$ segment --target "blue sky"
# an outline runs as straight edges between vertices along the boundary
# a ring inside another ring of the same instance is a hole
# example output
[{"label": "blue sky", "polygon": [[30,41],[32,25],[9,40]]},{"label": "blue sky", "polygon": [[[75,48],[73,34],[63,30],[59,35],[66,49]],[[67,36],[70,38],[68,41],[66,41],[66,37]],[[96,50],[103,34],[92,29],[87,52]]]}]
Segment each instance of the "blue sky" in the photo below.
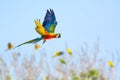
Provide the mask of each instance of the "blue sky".
[{"label": "blue sky", "polygon": [[[119,38],[120,30],[120,22],[119,24],[120,18],[120,7],[119,5],[120,1],[118,0],[73,0],[75,1],[69,0],[50,0],[52,1],[44,0],[33,0],[35,1],[29,0],[23,0],[19,1],[13,0],[12,1],[2,0],[0,4],[1,16],[0,14],[1,21],[0,25],[1,27],[0,31],[1,43],[0,42],[1,47],[2,47],[0,51],[4,50],[6,47],[6,43],[11,42],[15,44],[13,45],[17,45],[20,43],[34,38],[39,37],[39,34],[35,32],[35,28],[34,19],[38,18],[42,20],[41,21],[42,23],[47,9],[52,8],[55,12],[56,18],[58,22],[57,29],[56,27],[56,32],[60,32],[62,34],[62,38],[60,39],[55,39],[47,42],[43,47],[46,48],[50,49],[52,51],[60,49],[64,49],[65,44],[67,41],[68,46],[72,47],[74,49],[79,49],[80,46],[85,42],[89,44],[89,45],[93,45],[97,40],[97,37],[101,38],[100,39],[100,44],[101,50],[106,51],[104,50],[114,51],[119,50],[120,46],[120,36]],[[26,45],[21,47],[18,49],[23,50],[25,48],[31,48],[29,47],[33,45]]]},{"label": "blue sky", "polygon": [[[109,52],[111,53],[116,51],[120,52],[120,35],[119,37],[120,31],[120,5],[120,0],[18,0],[1,0],[0,5],[0,38],[0,53],[4,55],[7,43],[10,42],[14,43],[14,45],[17,45],[28,40],[33,39],[40,36],[35,30],[35,25],[34,20],[38,18],[43,22],[44,17],[47,9],[53,9],[55,13],[58,24],[56,28],[56,34],[58,31],[62,35],[61,39],[55,39],[48,41],[43,45],[42,46],[40,50],[44,50],[45,49],[47,53],[52,54],[57,50],[63,50],[65,49],[65,45],[67,42],[67,45],[75,51],[78,51],[84,44],[84,42],[88,43],[89,47],[93,47],[94,43],[96,42],[98,37],[99,37],[99,41],[101,53],[105,53]],[[27,53],[31,52],[31,48],[33,51],[33,46],[32,44],[30,45],[26,45],[22,46],[17,49],[13,50],[14,51],[19,51],[24,53],[28,52]],[[38,43],[41,44],[41,42]]]},{"label": "blue sky", "polygon": [[[34,19],[38,19],[37,18],[41,19],[42,23],[47,9],[51,8],[55,11],[57,22],[58,20],[58,26],[57,24],[56,32],[60,32],[62,34],[62,38],[60,39],[55,39],[47,42],[43,47],[51,50],[52,51],[60,49],[64,49],[65,44],[67,41],[68,46],[69,46],[75,49],[80,47],[85,42],[89,44],[89,45],[93,45],[97,40],[97,37],[101,38],[100,39],[100,46],[103,51],[106,50],[112,51],[119,50],[120,46],[120,36],[119,38],[120,30],[119,25],[120,17],[120,13],[119,9],[120,7],[119,5],[120,1],[106,0],[86,0],[82,1],[78,0],[72,1],[68,0],[64,1],[65,0],[55,1],[48,1],[46,0],[42,1],[38,0],[32,1],[28,0],[24,1],[25,0],[17,1],[14,0],[10,1],[5,0],[1,2],[1,16],[0,14],[1,20],[1,29],[0,33],[1,39],[1,44],[2,48],[1,51],[5,49],[8,42],[11,42],[15,44],[13,45],[18,45],[19,43],[35,38],[40,36],[38,35],[40,34],[36,33],[35,29]],[[24,49],[29,48],[33,45],[26,45],[19,48],[20,49]]]}]

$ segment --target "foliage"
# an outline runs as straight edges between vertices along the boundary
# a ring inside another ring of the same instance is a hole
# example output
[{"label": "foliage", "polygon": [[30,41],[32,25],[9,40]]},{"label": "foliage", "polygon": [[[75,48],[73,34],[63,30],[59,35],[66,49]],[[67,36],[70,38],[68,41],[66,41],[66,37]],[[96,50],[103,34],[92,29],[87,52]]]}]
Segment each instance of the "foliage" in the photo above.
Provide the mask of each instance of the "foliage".
[{"label": "foliage", "polygon": [[[107,62],[105,58],[99,56],[99,46],[97,43],[92,51],[94,52],[89,51],[88,47],[86,46],[81,48],[81,50],[77,50],[80,52],[75,54],[73,50],[69,48],[68,50],[64,51],[57,51],[57,55],[59,52],[61,56],[55,56],[54,58],[52,57],[49,59],[47,59],[47,53],[38,52],[40,53],[38,54],[30,54],[30,55],[26,57],[26,55],[22,55],[22,53],[18,52],[20,53],[15,52],[10,54],[5,58],[3,54],[3,56],[0,56],[0,79],[5,80],[112,80],[116,80],[116,76],[117,76],[114,70],[116,70],[115,66],[111,68],[113,69],[109,69],[111,65],[111,62],[112,62],[113,65],[113,61],[109,62]],[[66,54],[69,53],[70,55]],[[37,58],[38,56],[39,58],[39,59]],[[8,59],[8,61],[5,60]],[[109,67],[108,65],[109,63]],[[110,75],[112,76],[109,76]]]}]

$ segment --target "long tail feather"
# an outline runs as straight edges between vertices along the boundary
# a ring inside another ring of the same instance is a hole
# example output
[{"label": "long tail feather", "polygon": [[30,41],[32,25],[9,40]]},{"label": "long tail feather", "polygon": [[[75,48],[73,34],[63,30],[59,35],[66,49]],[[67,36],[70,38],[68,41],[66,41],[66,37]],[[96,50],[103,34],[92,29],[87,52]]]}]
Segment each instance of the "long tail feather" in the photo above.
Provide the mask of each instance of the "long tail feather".
[{"label": "long tail feather", "polygon": [[33,39],[23,43],[13,48],[14,49],[21,46],[25,44],[34,43],[38,42],[44,38],[42,37],[34,39]]}]

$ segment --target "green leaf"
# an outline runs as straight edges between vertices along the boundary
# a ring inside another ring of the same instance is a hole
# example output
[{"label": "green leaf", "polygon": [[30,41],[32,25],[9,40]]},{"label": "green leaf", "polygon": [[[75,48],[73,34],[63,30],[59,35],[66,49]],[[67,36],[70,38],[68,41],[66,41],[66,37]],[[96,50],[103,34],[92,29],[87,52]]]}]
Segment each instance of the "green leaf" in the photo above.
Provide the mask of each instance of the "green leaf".
[{"label": "green leaf", "polygon": [[64,52],[60,51],[58,51],[54,53],[53,56],[54,57],[56,57],[64,54]]},{"label": "green leaf", "polygon": [[60,58],[59,60],[62,64],[66,64],[66,61],[64,59]]},{"label": "green leaf", "polygon": [[75,80],[80,80],[79,77],[76,76],[72,76],[72,79]]},{"label": "green leaf", "polygon": [[10,75],[6,75],[5,80],[11,80],[11,76]]}]

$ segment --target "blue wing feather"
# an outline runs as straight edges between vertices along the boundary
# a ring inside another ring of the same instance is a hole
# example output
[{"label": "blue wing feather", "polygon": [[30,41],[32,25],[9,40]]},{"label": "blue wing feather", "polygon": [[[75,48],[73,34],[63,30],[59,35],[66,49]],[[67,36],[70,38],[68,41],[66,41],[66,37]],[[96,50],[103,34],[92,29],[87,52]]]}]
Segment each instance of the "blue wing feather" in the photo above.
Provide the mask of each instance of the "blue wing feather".
[{"label": "blue wing feather", "polygon": [[[49,32],[55,33],[54,32],[55,28],[57,24],[57,23],[54,12],[51,8],[50,10],[47,10],[46,16],[45,16],[43,24],[44,28]],[[49,29],[52,28],[54,29]]]}]

